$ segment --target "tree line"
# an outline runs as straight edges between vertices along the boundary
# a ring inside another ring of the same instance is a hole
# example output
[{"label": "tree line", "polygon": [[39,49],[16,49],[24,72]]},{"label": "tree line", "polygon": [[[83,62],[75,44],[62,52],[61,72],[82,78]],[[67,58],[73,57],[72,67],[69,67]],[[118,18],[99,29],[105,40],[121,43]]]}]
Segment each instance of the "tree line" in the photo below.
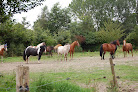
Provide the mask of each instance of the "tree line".
[{"label": "tree line", "polygon": [[[72,1],[69,6],[65,8],[61,8],[60,4],[58,3],[57,3],[53,6],[51,10],[48,10],[47,6],[43,7],[41,14],[40,14],[35,22],[34,21],[33,29],[28,29],[29,25],[29,22],[24,17],[22,23],[18,23],[12,19],[13,14],[31,9],[41,4],[43,0],[40,0],[33,3],[31,3],[31,0],[27,0],[29,1],[27,2],[32,4],[32,8],[31,6],[24,5],[27,4],[26,2],[21,2],[17,3],[20,5],[14,5],[14,9],[12,4],[14,4],[15,3],[9,4],[13,1],[17,1],[15,0],[8,0],[7,3],[0,3],[2,5],[4,4],[8,6],[8,7],[12,11],[6,11],[7,8],[5,7],[0,8],[0,12],[4,12],[5,13],[0,13],[1,18],[0,21],[0,42],[1,44],[8,43],[8,51],[7,55],[10,56],[19,55],[17,56],[22,55],[23,51],[27,46],[32,45],[36,45],[42,42],[46,42],[46,44],[50,46],[54,46],[59,43],[63,45],[67,43],[71,43],[75,40],[78,40],[80,42],[81,46],[78,50],[88,50],[92,51],[99,50],[100,45],[103,43],[110,43],[111,41],[119,39],[121,44],[123,39],[126,39],[127,41],[132,43],[137,50],[138,47],[138,14],[137,1],[135,0],[72,0]],[[22,8],[25,10],[19,9],[22,4],[27,8]],[[12,7],[9,6],[11,5]]]}]

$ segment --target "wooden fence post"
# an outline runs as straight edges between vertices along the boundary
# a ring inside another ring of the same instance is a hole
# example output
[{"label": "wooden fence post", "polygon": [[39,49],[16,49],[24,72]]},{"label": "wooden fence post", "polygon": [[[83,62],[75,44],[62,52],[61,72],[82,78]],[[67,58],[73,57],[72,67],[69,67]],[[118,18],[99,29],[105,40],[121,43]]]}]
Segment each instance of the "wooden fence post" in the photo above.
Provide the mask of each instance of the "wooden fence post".
[{"label": "wooden fence post", "polygon": [[17,65],[16,76],[16,92],[29,92],[29,67],[27,66],[19,65],[18,67]]},{"label": "wooden fence post", "polygon": [[116,87],[117,86],[117,82],[114,69],[114,65],[112,59],[113,58],[109,58],[111,69],[112,74],[113,78],[113,87]]}]

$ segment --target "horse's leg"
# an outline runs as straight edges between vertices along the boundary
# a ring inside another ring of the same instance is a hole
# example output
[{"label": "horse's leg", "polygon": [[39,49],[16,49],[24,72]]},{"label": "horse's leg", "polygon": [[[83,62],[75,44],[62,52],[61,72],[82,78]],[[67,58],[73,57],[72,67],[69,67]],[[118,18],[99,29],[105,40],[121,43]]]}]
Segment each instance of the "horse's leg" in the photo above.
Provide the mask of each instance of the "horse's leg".
[{"label": "horse's leg", "polygon": [[71,58],[71,50],[70,52],[70,60]]},{"label": "horse's leg", "polygon": [[104,56],[106,52],[106,50],[103,54],[103,59],[104,61]]},{"label": "horse's leg", "polygon": [[40,63],[41,55],[40,53],[38,56],[38,63]]},{"label": "horse's leg", "polygon": [[125,57],[125,51],[123,51],[124,55],[124,59]]},{"label": "horse's leg", "polygon": [[1,60],[3,64],[3,56],[1,56]]},{"label": "horse's leg", "polygon": [[72,60],[73,58],[73,51],[72,53]]},{"label": "horse's leg", "polygon": [[61,62],[62,60],[62,53],[61,55]]},{"label": "horse's leg", "polygon": [[132,58],[133,56],[133,52],[131,48]]}]

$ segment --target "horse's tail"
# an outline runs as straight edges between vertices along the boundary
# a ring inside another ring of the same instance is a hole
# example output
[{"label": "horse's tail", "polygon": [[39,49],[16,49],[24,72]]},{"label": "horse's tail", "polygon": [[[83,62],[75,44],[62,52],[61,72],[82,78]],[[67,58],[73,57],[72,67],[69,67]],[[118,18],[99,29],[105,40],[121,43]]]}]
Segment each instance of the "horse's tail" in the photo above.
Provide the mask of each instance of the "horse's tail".
[{"label": "horse's tail", "polygon": [[23,56],[23,58],[26,62],[26,54],[24,49]]},{"label": "horse's tail", "polygon": [[100,55],[102,58],[103,49],[103,45],[101,45],[100,50]]}]

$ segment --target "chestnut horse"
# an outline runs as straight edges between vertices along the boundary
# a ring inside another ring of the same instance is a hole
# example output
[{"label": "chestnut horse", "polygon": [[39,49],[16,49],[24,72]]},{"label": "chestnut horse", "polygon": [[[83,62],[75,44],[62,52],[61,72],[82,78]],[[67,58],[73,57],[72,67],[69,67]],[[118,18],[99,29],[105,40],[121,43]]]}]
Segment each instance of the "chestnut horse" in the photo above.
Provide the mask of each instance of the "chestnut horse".
[{"label": "chestnut horse", "polygon": [[7,43],[5,44],[0,46],[0,53],[2,64],[3,62],[3,58],[4,50],[7,51]]},{"label": "chestnut horse", "polygon": [[73,59],[73,55],[75,46],[80,46],[79,42],[78,41],[74,41],[70,46],[70,57],[71,59],[71,54]]},{"label": "chestnut horse", "polygon": [[[112,42],[108,44],[109,43],[106,43],[102,44],[100,48],[100,52],[101,60],[103,59],[104,61],[104,56],[106,52],[106,51],[110,52],[110,54],[112,58],[113,59],[114,59],[113,54],[114,56],[116,49],[117,51],[117,44],[119,46],[120,45],[119,40],[116,40]],[[102,58],[102,56],[103,56],[103,57]]]},{"label": "chestnut horse", "polygon": [[133,56],[133,50],[132,52],[133,48],[131,43],[126,43],[126,40],[123,40],[123,46],[124,58],[125,56],[125,50],[127,54],[128,51],[128,54],[130,50],[132,54],[132,58]]}]

